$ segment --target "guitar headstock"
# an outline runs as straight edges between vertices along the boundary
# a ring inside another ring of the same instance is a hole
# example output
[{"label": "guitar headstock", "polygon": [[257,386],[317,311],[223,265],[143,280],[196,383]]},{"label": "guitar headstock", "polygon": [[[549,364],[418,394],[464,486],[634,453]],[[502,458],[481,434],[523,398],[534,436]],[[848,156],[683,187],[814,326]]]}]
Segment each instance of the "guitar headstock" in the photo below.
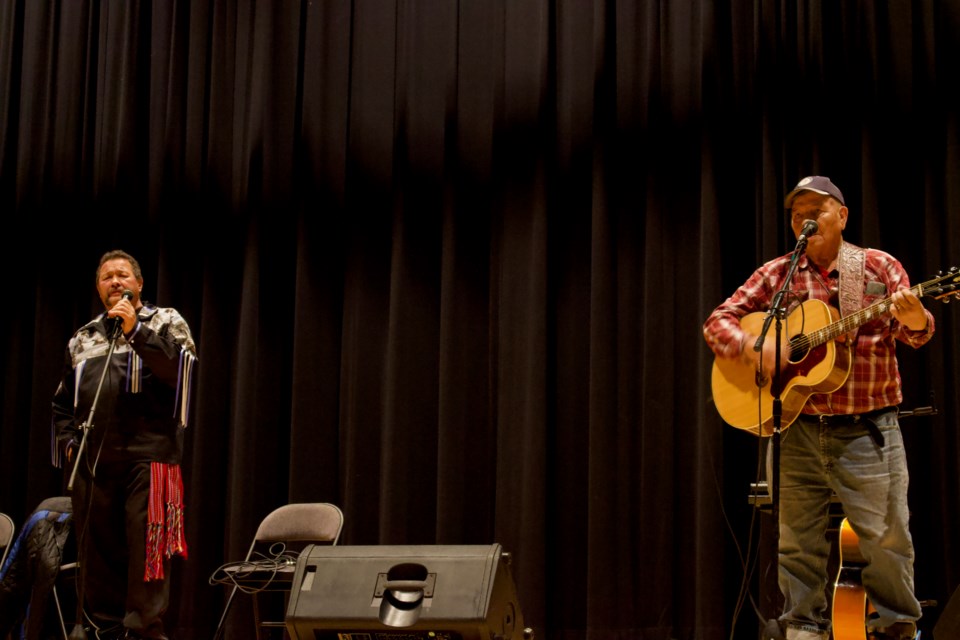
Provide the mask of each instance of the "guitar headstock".
[{"label": "guitar headstock", "polygon": [[922,290],[922,294],[947,303],[952,299],[960,300],[960,269],[954,265],[946,272],[940,271],[935,278],[924,284]]}]

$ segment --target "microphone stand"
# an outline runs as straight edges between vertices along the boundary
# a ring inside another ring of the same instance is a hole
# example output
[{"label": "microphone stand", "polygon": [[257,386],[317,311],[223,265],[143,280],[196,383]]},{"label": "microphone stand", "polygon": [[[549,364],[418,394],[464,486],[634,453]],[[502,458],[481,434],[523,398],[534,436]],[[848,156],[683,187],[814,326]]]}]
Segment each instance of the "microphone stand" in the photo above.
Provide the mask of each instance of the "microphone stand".
[{"label": "microphone stand", "polygon": [[[771,437],[772,455],[772,464],[768,484],[771,500],[771,512],[774,523],[774,534],[777,563],[779,565],[779,478],[782,417],[781,360],[782,323],[786,312],[786,306],[783,301],[787,294],[800,257],[807,247],[807,237],[803,233],[799,238],[791,259],[787,274],[780,289],[775,295],[765,318],[759,335],[753,347],[755,351],[760,352],[772,321],[776,320],[774,334],[776,347],[774,358],[774,372],[771,384],[772,402],[772,433]],[[783,637],[778,625],[776,637],[769,629],[772,625],[768,623],[764,636],[771,638]],[[762,386],[763,379],[762,374],[758,372],[758,386]],[[762,423],[758,428],[762,434]]]},{"label": "microphone stand", "polygon": [[[86,420],[80,425],[81,437],[74,464],[67,487],[68,492],[72,492],[77,472],[86,451],[88,438],[94,427],[93,419],[106,375],[108,370],[116,347],[116,343],[122,331],[122,319],[118,317],[108,335],[109,346],[93,400]],[[70,640],[86,640],[88,636],[83,625],[83,609],[85,578],[85,569],[82,556],[85,552],[86,535],[82,535],[83,540],[78,540],[77,549],[77,568],[80,587],[77,599],[77,621],[67,638]],[[92,484],[96,475],[96,458],[90,472]],[[89,511],[85,517],[89,518]]]},{"label": "microphone stand", "polygon": [[911,410],[898,411],[898,418],[915,417],[935,416],[939,414],[935,401],[935,395],[932,389],[929,394],[930,398],[930,406],[917,407]]}]

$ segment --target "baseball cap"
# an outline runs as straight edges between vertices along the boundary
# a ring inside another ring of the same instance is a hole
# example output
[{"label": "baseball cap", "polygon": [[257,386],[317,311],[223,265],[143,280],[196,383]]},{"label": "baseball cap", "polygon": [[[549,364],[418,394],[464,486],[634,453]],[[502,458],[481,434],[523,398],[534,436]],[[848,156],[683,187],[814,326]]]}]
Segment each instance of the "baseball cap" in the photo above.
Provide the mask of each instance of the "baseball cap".
[{"label": "baseball cap", "polygon": [[793,201],[796,196],[803,191],[812,191],[819,194],[833,197],[841,203],[841,205],[845,205],[844,199],[842,193],[832,182],[828,177],[822,176],[809,176],[800,180],[792,191],[787,194],[784,201],[784,205],[786,209],[790,209]]}]

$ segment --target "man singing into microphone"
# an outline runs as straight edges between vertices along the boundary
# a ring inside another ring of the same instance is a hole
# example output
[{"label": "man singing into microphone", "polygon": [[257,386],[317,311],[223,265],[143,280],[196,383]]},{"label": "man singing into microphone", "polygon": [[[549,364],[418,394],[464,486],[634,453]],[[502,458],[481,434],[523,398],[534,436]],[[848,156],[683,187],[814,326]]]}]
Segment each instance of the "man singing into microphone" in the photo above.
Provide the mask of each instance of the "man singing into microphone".
[{"label": "man singing into microphone", "polygon": [[[78,595],[83,603],[86,623],[98,638],[166,638],[162,618],[169,601],[169,560],[172,555],[187,555],[183,527],[183,491],[180,468],[196,351],[187,323],[175,309],[158,307],[141,300],[143,280],[139,263],[127,253],[117,250],[103,254],[97,270],[96,287],[106,311],[76,331],[67,346],[62,378],[53,400],[54,462],[71,475],[75,530],[79,561]],[[79,625],[71,634],[71,638],[87,637]]]},{"label": "man singing into microphone", "polygon": [[[899,262],[886,252],[854,246],[841,238],[849,215],[842,192],[825,176],[803,178],[785,197],[785,207],[796,238],[809,233],[804,254],[800,256],[784,302],[788,314],[805,300],[819,300],[838,310],[843,318],[889,297],[889,311],[860,325],[854,334],[843,335],[852,357],[852,369],[844,383],[833,392],[810,394],[795,422],[782,432],[780,459],[779,585],[786,601],[778,623],[788,640],[826,640],[830,633],[827,598],[829,542],[826,537],[832,492],[838,497],[868,565],[862,571],[863,587],[876,612],[865,621],[865,631],[878,640],[914,639],[921,606],[914,594],[913,567],[914,551],[908,523],[906,456],[896,414],[902,398],[895,346],[897,340],[916,348],[929,341],[934,331],[934,319],[909,288],[908,276]],[[761,265],[735,293],[712,312],[702,328],[707,342],[718,358],[738,359],[770,380],[774,373],[777,344],[772,327],[757,351],[758,336],[743,330],[739,321],[748,314],[767,311],[789,272],[790,254]],[[781,367],[788,365],[789,349],[785,338],[780,346]]]}]

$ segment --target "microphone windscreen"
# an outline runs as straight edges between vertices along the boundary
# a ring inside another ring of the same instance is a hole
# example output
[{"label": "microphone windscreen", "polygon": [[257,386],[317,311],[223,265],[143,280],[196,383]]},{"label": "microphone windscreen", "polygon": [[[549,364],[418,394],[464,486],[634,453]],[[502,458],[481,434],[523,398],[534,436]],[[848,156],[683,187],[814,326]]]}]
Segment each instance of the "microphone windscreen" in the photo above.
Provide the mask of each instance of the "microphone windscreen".
[{"label": "microphone windscreen", "polygon": [[807,220],[803,225],[801,233],[804,237],[808,237],[812,235],[817,233],[819,229],[818,223],[814,220]]}]

